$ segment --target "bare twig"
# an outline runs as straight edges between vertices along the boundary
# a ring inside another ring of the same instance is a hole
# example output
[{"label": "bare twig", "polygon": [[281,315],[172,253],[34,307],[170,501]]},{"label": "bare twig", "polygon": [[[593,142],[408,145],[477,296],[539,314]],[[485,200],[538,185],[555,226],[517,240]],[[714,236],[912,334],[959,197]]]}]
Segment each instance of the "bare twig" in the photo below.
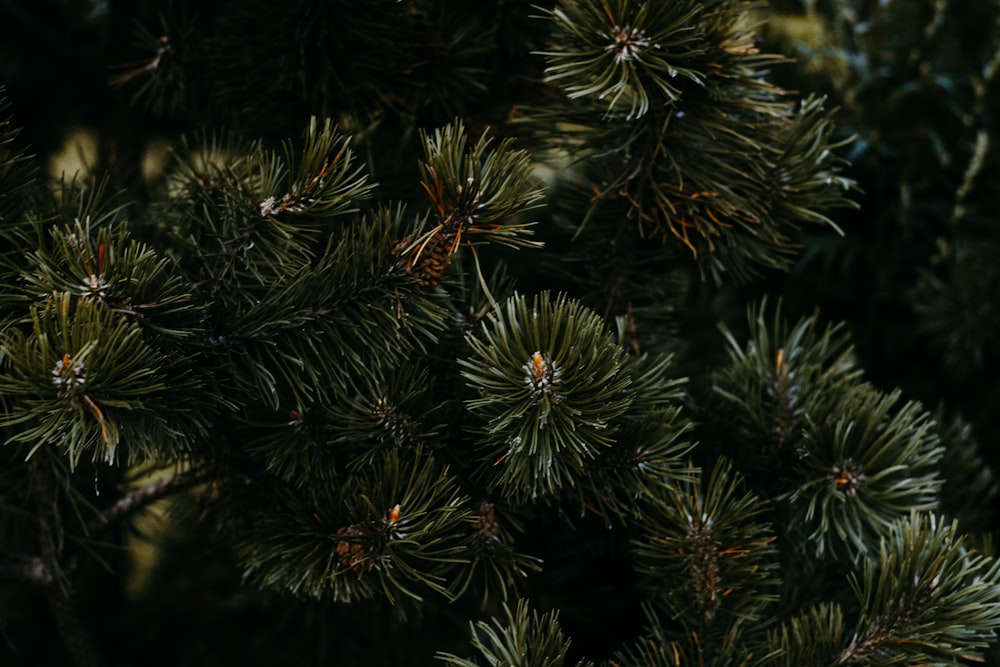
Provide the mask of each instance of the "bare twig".
[{"label": "bare twig", "polygon": [[112,524],[158,500],[183,490],[195,487],[209,480],[211,470],[204,466],[185,470],[171,477],[154,482],[128,493],[102,512],[100,516],[88,523],[86,530],[87,535],[97,534]]},{"label": "bare twig", "polygon": [[11,579],[44,587],[52,586],[57,581],[52,571],[39,556],[22,556],[4,555],[4,560],[11,559],[17,562],[0,564],[0,578]]},{"label": "bare twig", "polygon": [[[41,446],[30,459],[29,468],[38,513],[40,554],[37,558],[42,578],[50,577],[53,583],[45,587],[47,599],[61,637],[75,667],[98,667],[101,663],[100,653],[94,638],[77,608],[75,591],[61,567],[63,541],[61,517],[58,506],[59,489],[51,462],[51,450]],[[37,559],[30,559],[29,566]]]}]

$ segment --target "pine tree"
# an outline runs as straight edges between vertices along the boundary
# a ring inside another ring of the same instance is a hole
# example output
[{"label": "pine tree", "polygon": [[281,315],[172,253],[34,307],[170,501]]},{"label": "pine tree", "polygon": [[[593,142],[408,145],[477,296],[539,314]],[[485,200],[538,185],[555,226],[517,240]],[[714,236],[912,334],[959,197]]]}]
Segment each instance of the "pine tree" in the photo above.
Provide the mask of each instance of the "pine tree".
[{"label": "pine tree", "polygon": [[[17,30],[0,43],[5,102],[0,112],[0,624],[4,665],[251,664],[800,666],[999,663],[1000,563],[995,557],[995,418],[963,383],[990,380],[995,303],[991,174],[998,2],[758,2],[723,0],[394,1],[91,3],[53,3],[51,18],[2,4]],[[44,50],[62,25],[76,25],[80,53],[44,93],[59,117],[32,115],[46,104],[25,83],[66,56]],[[72,122],[97,128],[84,171],[61,175],[54,160]]]}]

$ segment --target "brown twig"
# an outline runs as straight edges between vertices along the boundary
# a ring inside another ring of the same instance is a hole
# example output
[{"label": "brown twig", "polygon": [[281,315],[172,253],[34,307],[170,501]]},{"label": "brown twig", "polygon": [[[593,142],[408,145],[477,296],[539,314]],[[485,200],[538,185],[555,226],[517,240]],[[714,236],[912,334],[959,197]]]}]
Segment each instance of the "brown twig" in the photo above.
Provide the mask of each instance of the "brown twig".
[{"label": "brown twig", "polygon": [[56,583],[56,577],[40,556],[18,556],[6,554],[2,557],[18,561],[0,565],[0,578],[12,579],[46,588]]},{"label": "brown twig", "polygon": [[204,466],[186,470],[168,478],[156,481],[128,493],[102,512],[99,516],[87,524],[86,533],[92,535],[99,533],[112,524],[158,500],[183,490],[195,487],[209,480],[211,469]]},{"label": "brown twig", "polygon": [[[37,559],[42,578],[50,577],[52,581],[45,588],[46,596],[59,632],[73,663],[77,667],[96,667],[102,663],[97,645],[90,631],[86,626],[77,608],[75,591],[61,567],[62,549],[62,524],[58,504],[59,494],[58,483],[51,460],[51,450],[41,446],[30,459],[29,466],[35,503],[38,513],[39,541],[40,554]],[[35,559],[28,561],[30,567]]]}]

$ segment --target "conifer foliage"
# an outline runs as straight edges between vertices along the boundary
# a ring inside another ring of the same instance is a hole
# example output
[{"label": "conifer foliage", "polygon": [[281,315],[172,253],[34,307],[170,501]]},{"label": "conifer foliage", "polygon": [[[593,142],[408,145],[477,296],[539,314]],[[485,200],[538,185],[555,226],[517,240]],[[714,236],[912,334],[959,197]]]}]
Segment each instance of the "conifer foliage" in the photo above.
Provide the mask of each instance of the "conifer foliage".
[{"label": "conifer foliage", "polygon": [[[816,260],[866,213],[849,157],[872,160],[840,127],[861,99],[829,85],[826,97],[783,89],[772,72],[796,67],[761,44],[763,4],[731,0],[370,1],[173,3],[81,3],[104,63],[98,148],[82,173],[57,178],[21,137],[60,130],[19,112],[26,98],[16,70],[7,71],[12,103],[0,107],[0,644],[4,665],[251,664],[728,666],[954,664],[993,659],[1000,620],[1000,565],[991,546],[997,485],[973,428],[943,395],[935,413],[904,390],[871,378],[846,326],[771,294],[787,271],[814,277]],[[941,295],[962,283],[927,270],[911,294],[937,342],[952,312]],[[973,152],[954,205],[972,217],[973,186],[991,159]],[[996,61],[976,78],[974,105],[984,120]],[[949,27],[952,14],[928,0],[929,17]],[[982,360],[992,353],[982,339],[965,341]],[[825,8],[808,3],[799,9],[821,24]],[[958,238],[947,261],[964,258]]]}]

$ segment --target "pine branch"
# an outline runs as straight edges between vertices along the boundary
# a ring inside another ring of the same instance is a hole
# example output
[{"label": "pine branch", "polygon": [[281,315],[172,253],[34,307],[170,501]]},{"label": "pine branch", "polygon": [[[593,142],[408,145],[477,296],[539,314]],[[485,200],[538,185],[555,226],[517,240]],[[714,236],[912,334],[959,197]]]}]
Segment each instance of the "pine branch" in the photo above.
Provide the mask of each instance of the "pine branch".
[{"label": "pine branch", "polygon": [[777,580],[773,558],[776,551],[771,526],[758,518],[768,509],[767,503],[743,489],[743,481],[728,461],[721,459],[706,480],[697,471],[667,488],[645,523],[643,537],[633,543],[637,570],[647,576],[645,587],[659,606],[669,611],[672,618],[683,626],[685,636],[697,637],[699,655],[704,658],[737,641],[741,626],[752,623],[759,627],[767,625],[766,605],[776,599]]},{"label": "pine branch", "polygon": [[[311,265],[277,277],[253,289],[261,289],[251,306],[243,299],[237,307],[220,307],[215,339],[234,363],[230,365],[234,387],[277,409],[280,397],[291,394],[300,405],[333,402],[336,392],[371,374],[378,367],[389,369],[401,362],[413,349],[431,339],[443,327],[440,297],[420,286],[392,253],[392,240],[413,229],[402,206],[380,208],[371,215],[343,227]],[[343,350],[368,350],[371,355],[333,354],[326,347],[315,344],[318,337],[327,337]]]},{"label": "pine branch", "polygon": [[574,216],[582,228],[589,224],[606,225],[623,209],[640,237],[684,249],[702,273],[716,280],[746,281],[762,268],[787,268],[798,249],[798,237],[805,224],[835,225],[819,211],[851,204],[845,195],[854,183],[838,175],[845,162],[837,156],[833,122],[817,97],[797,105],[768,80],[766,67],[782,61],[782,57],[759,53],[744,16],[747,3],[682,1],[652,5],[622,1],[614,3],[589,1],[575,3],[561,2],[547,14],[556,27],[555,45],[545,52],[547,80],[563,89],[567,98],[530,111],[544,141],[575,157],[589,186]]},{"label": "pine branch", "polygon": [[45,588],[52,586],[56,581],[56,577],[41,557],[6,554],[3,558],[16,561],[12,563],[0,564],[0,578],[15,580]]},{"label": "pine branch", "polygon": [[71,594],[64,595],[56,591],[50,591],[47,597],[61,636],[72,659],[75,667],[98,667],[104,662],[100,659],[97,647],[89,630],[84,624],[75,603],[75,595]]},{"label": "pine branch", "polygon": [[710,412],[726,418],[719,420],[726,439],[733,439],[740,443],[736,459],[743,469],[772,486],[776,480],[775,471],[784,471],[800,451],[806,419],[820,424],[836,413],[844,397],[861,383],[862,371],[856,366],[852,343],[842,324],[821,326],[817,316],[803,318],[791,326],[783,317],[780,301],[771,314],[765,300],[748,309],[748,341],[741,342],[725,327],[721,327],[728,344],[729,363],[717,372]]},{"label": "pine branch", "polygon": [[[556,495],[561,489],[571,487],[587,462],[613,443],[617,427],[613,420],[624,413],[633,399],[626,391],[632,377],[625,368],[626,352],[614,340],[601,317],[562,295],[554,299],[545,291],[530,303],[519,295],[508,300],[488,318],[489,328],[481,338],[466,337],[474,356],[459,361],[463,375],[480,395],[467,403],[471,411],[484,417],[482,457],[483,469],[493,478],[490,482],[506,495],[526,499]],[[591,343],[586,347],[574,343],[581,339]]]},{"label": "pine branch", "polygon": [[[11,397],[18,410],[0,415],[0,425],[29,424],[13,434],[7,441],[35,448],[51,444],[68,455],[71,471],[85,453],[113,465],[123,458],[129,462],[166,455],[163,446],[186,449],[201,429],[200,419],[191,418],[199,411],[192,398],[197,384],[189,374],[172,372],[172,360],[161,353],[145,336],[137,323],[120,317],[110,308],[97,307],[85,297],[62,292],[31,309],[30,329],[8,328],[0,340],[0,353],[7,362],[0,370],[0,396]],[[184,420],[167,420],[182,408]],[[121,442],[129,444],[119,452]]]},{"label": "pine branch", "polygon": [[461,497],[454,477],[419,450],[405,453],[391,450],[342,484],[312,489],[309,494],[295,494],[282,487],[258,490],[241,501],[235,523],[240,530],[235,547],[246,580],[266,588],[283,590],[299,596],[345,602],[380,597],[394,603],[406,599],[419,602],[427,591],[451,597],[446,583],[454,579],[455,569],[468,563],[464,542],[470,518],[468,498]]},{"label": "pine branch", "polygon": [[[567,664],[566,657],[571,642],[564,634],[558,622],[558,612],[550,612],[541,616],[536,610],[529,613],[528,601],[521,599],[513,610],[504,602],[503,608],[505,620],[494,618],[492,624],[482,621],[471,625],[472,645],[486,660],[487,665],[508,665],[512,667],[562,667]],[[441,661],[453,667],[476,667],[482,663],[447,653],[439,653],[436,657]],[[593,663],[581,658],[576,667],[591,667]]]},{"label": "pine branch", "polygon": [[866,561],[862,575],[848,577],[860,612],[852,631],[847,629],[839,604],[818,604],[797,616],[770,637],[770,665],[813,665],[811,666],[950,664],[957,658],[978,661],[978,650],[986,647],[1000,626],[1000,565],[996,560],[964,545],[965,538],[957,533],[957,523],[946,523],[931,515],[913,515],[894,524],[881,544],[878,562]]},{"label": "pine branch", "polygon": [[29,460],[29,470],[33,483],[32,488],[38,513],[40,552],[39,559],[53,578],[55,585],[47,587],[46,596],[61,637],[76,667],[96,667],[102,663],[95,641],[76,607],[76,592],[60,567],[63,538],[61,516],[58,506],[58,488],[51,461],[52,449],[41,446]]},{"label": "pine branch", "polygon": [[102,512],[99,516],[87,524],[85,532],[89,535],[95,535],[106,529],[111,525],[159,500],[174,494],[200,485],[210,480],[214,470],[208,466],[201,466],[183,471],[168,478],[161,479],[128,493]]},{"label": "pine branch", "polygon": [[975,656],[975,649],[984,648],[1000,626],[1000,563],[965,546],[954,522],[948,524],[932,515],[913,515],[892,525],[882,543],[878,565],[867,561],[861,577],[850,577],[862,611],[851,642],[839,655],[837,664],[870,664],[873,659],[880,663],[942,661],[959,656]]},{"label": "pine branch", "polygon": [[900,391],[884,394],[863,386],[839,407],[842,414],[829,424],[809,424],[803,438],[803,449],[796,467],[799,480],[795,488],[779,497],[789,505],[792,525],[811,530],[808,542],[814,545],[817,558],[828,554],[845,562],[857,561],[873,552],[879,539],[894,522],[915,511],[931,511],[936,508],[942,480],[937,468],[943,452],[933,420],[920,404],[911,401],[899,406]]}]

